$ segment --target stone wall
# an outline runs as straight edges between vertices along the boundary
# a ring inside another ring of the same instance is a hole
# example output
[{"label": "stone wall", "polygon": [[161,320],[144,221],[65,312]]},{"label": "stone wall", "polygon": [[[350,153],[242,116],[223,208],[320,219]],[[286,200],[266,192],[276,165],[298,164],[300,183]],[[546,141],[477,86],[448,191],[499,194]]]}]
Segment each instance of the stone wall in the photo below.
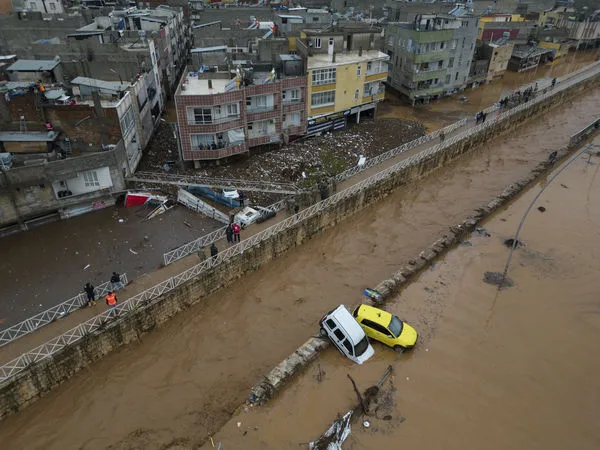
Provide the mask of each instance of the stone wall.
[{"label": "stone wall", "polygon": [[[31,366],[0,385],[0,418],[18,411],[64,382],[76,373],[116,349],[140,338],[143,334],[164,323],[173,316],[184,311],[204,297],[230,284],[247,273],[257,270],[264,264],[310,239],[344,219],[387,195],[396,188],[418,179],[445,165],[461,155],[477,147],[491,138],[515,128],[530,118],[538,115],[591,87],[598,85],[599,78],[595,77],[570,88],[513,116],[507,121],[497,122],[462,140],[450,145],[445,149],[370,185],[355,195],[344,198],[327,210],[315,215],[243,252],[227,262],[199,275],[177,289],[113,322],[107,323],[103,329],[94,333],[55,354]],[[426,259],[420,258],[413,266],[413,274],[424,267]],[[288,370],[297,370],[303,363],[292,363]],[[279,379],[288,377],[284,364]],[[301,360],[310,361],[312,353],[308,352]],[[398,282],[409,277],[401,274],[397,278]],[[469,219],[469,224],[475,225],[477,219]],[[432,250],[424,255],[433,258]],[[315,350],[323,346],[310,344]],[[387,294],[394,289],[390,285]],[[386,286],[379,286],[383,291]]]}]

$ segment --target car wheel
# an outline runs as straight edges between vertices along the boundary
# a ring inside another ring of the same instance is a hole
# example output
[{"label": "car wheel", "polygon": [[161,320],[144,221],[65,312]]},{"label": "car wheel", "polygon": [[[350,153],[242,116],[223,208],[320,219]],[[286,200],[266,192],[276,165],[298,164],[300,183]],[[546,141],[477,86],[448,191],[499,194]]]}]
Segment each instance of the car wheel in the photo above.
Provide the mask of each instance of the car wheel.
[{"label": "car wheel", "polygon": [[325,338],[327,337],[327,333],[325,329],[322,326],[319,331],[319,336]]},{"label": "car wheel", "polygon": [[404,353],[405,349],[404,347],[397,345],[395,346],[394,347],[394,351],[398,352],[399,353]]}]

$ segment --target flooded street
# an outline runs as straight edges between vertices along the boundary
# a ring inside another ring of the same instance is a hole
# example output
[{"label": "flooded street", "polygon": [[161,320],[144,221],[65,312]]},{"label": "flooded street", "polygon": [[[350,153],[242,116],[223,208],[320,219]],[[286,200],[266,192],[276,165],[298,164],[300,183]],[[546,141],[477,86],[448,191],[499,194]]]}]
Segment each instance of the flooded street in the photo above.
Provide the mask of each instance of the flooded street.
[{"label": "flooded street", "polygon": [[[502,271],[509,251],[502,241],[513,236],[524,211],[542,186],[540,182],[516,201],[483,224],[491,237],[474,236],[456,248],[386,305],[386,309],[405,319],[420,332],[420,341],[412,352],[401,355],[375,342],[375,356],[362,366],[352,364],[331,347],[269,405],[240,413],[213,439],[225,448],[264,449],[297,449],[326,430],[333,419],[358,403],[346,374],[351,374],[362,390],[376,383],[390,364],[393,368],[392,381],[386,384],[378,412],[355,421],[344,450],[398,448],[398,443],[414,449],[554,449],[575,448],[583,450],[600,448],[600,359],[600,289],[596,280],[600,267],[600,157],[593,157],[591,166],[585,157],[575,162],[547,189],[530,214],[519,237],[526,245],[516,251],[508,274],[516,286],[501,291],[483,282],[484,271]],[[320,383],[317,378],[319,368],[324,375]],[[365,419],[371,423],[368,429],[362,425]],[[547,208],[544,213],[536,209],[538,205]]]},{"label": "flooded street", "polygon": [[[597,114],[600,92],[596,90],[520,127],[515,134],[505,136],[414,185],[398,191],[313,240],[214,295],[145,336],[139,344],[130,345],[101,360],[26,409],[0,423],[0,442],[9,443],[11,448],[46,449],[82,448],[153,449],[198,445],[218,430],[247,396],[249,387],[317,330],[318,318],[335,304],[357,302],[362,289],[384,279],[467,214],[527,172],[552,151],[566,145],[570,136],[589,123],[591,115]],[[432,316],[426,306],[415,297],[414,310],[401,310],[422,333],[422,346],[431,341],[431,355],[448,353],[466,361],[462,368],[471,381],[466,389],[437,393],[443,400],[478,386],[477,380],[486,380],[484,371],[476,381],[460,345],[433,344],[441,332],[434,319],[444,312],[443,294],[430,300],[440,311]],[[498,365],[514,367],[516,380],[521,376],[529,387],[527,348],[550,347],[542,337],[535,336],[521,341],[509,340],[500,345],[490,338],[489,346],[507,348],[514,364],[507,364],[508,355],[499,356]],[[421,371],[455,386],[461,379],[460,364],[451,359],[437,365],[421,356],[420,345],[412,355],[403,356],[403,361],[421,361],[425,367],[405,375],[426,380]],[[364,366],[365,376],[356,378],[361,387],[379,377],[390,355],[378,348],[375,362]],[[434,404],[427,393],[415,390],[410,392],[412,402],[421,404],[418,419],[411,419],[397,426],[401,429],[413,421],[420,422]],[[506,334],[506,305],[521,305],[522,301],[499,302],[494,312],[494,326]],[[303,420],[319,429],[339,411],[329,414],[335,403],[323,407],[323,423],[314,424],[312,419],[320,415],[306,408]],[[577,337],[571,322],[557,351],[557,355]],[[287,433],[286,446],[301,428],[288,421],[277,433]],[[331,351],[325,357],[332,357],[328,376],[335,376],[336,363],[346,370],[349,366]],[[441,404],[438,413],[459,417],[452,403]],[[490,287],[480,285],[482,266],[478,276],[470,279],[474,289],[488,292]],[[547,324],[556,332],[555,312],[549,311]],[[590,342],[581,352],[594,365]],[[518,258],[511,276],[519,282],[515,294],[520,287]],[[465,347],[484,342],[464,335]],[[534,237],[523,237],[531,248],[539,251]],[[552,295],[561,277],[559,271],[547,294]],[[313,428],[292,446],[315,436]],[[397,376],[398,394],[407,393]],[[468,297],[456,294],[454,302],[466,302]],[[512,318],[516,337],[520,320]],[[555,367],[544,361],[551,377]],[[345,396],[347,391],[340,389],[336,395]],[[547,392],[548,401],[553,399],[554,392]],[[431,323],[430,331],[420,320]],[[597,221],[592,206],[589,215]],[[532,413],[526,407],[518,414]],[[457,324],[471,322],[456,318]],[[528,290],[528,298],[538,298]],[[466,271],[459,263],[452,266]],[[557,374],[572,375],[557,369]],[[497,229],[489,242],[497,238]],[[490,347],[481,347],[491,355]],[[451,431],[449,425],[439,430]],[[594,229],[586,222],[585,229]]]},{"label": "flooded street", "polygon": [[[377,118],[395,118],[420,121],[429,132],[448,125],[465,117],[469,117],[499,101],[504,96],[523,85],[544,77],[550,79],[562,76],[579,69],[600,57],[600,53],[597,49],[588,51],[572,52],[550,64],[543,65],[537,69],[520,73],[508,71],[504,73],[504,77],[488,84],[482,85],[473,89],[467,89],[450,97],[443,98],[430,104],[413,107],[395,92],[390,89],[386,90],[386,101],[378,105]],[[466,100],[460,100],[463,96]]]},{"label": "flooded street", "polygon": [[143,207],[127,208],[115,206],[67,220],[56,222],[0,239],[0,299],[0,327],[9,326],[72,297],[81,292],[85,283],[90,281],[95,285],[108,281],[113,271],[127,272],[130,281],[161,266],[163,253],[181,244],[220,227],[219,223],[179,206],[163,215],[148,221],[143,221],[149,210]]}]

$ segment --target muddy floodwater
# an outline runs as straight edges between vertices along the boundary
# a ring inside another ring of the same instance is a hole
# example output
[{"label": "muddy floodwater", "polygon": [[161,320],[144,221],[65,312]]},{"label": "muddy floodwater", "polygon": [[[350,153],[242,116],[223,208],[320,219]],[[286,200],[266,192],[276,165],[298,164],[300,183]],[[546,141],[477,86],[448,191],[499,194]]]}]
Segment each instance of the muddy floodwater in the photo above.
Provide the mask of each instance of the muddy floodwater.
[{"label": "muddy floodwater", "polygon": [[[600,92],[596,90],[522,126],[512,135],[503,136],[426,179],[395,192],[382,201],[341,223],[335,228],[224,289],[143,337],[140,342],[116,352],[78,374],[65,384],[17,414],[0,422],[0,442],[10,443],[11,448],[46,449],[84,448],[163,449],[174,445],[191,446],[204,443],[209,435],[217,432],[246,397],[250,386],[318,329],[317,323],[322,314],[336,304],[355,302],[364,287],[373,285],[390,274],[475,208],[486,202],[511,182],[523,176],[552,151],[566,145],[570,136],[588,123],[600,100]],[[364,368],[377,367],[367,378],[379,375],[377,364],[368,364]],[[427,330],[415,319],[426,343]],[[443,371],[437,365],[430,376],[441,376]],[[429,407],[432,400],[423,394],[423,405]],[[444,410],[451,415],[454,408],[448,403]],[[377,358],[385,358],[386,352],[378,351]],[[473,280],[474,288],[481,284],[479,279]],[[547,342],[534,342],[542,348]],[[583,352],[590,360],[593,353]],[[309,433],[302,436],[305,440],[313,435]],[[308,409],[303,418],[312,414]]]},{"label": "muddy floodwater", "polygon": [[537,204],[547,209],[542,213],[535,207],[528,217],[520,236],[525,245],[517,250],[508,272],[516,286],[501,291],[483,282],[484,271],[502,271],[509,251],[502,241],[513,236],[524,211],[544,183],[544,179],[507,208],[483,224],[490,236],[474,235],[459,245],[386,305],[386,309],[414,325],[421,337],[414,351],[401,355],[375,342],[375,356],[361,367],[349,362],[334,349],[329,349],[269,405],[240,412],[213,440],[223,442],[223,448],[266,449],[297,449],[326,430],[333,419],[358,404],[347,375],[351,375],[363,390],[377,382],[389,364],[393,369],[392,379],[384,384],[382,398],[369,416],[357,417],[343,449],[354,450],[403,447],[417,449],[566,449],[592,450],[600,448],[600,287],[597,282],[600,265],[600,157],[593,156],[589,165],[584,157],[568,167],[546,191]]}]

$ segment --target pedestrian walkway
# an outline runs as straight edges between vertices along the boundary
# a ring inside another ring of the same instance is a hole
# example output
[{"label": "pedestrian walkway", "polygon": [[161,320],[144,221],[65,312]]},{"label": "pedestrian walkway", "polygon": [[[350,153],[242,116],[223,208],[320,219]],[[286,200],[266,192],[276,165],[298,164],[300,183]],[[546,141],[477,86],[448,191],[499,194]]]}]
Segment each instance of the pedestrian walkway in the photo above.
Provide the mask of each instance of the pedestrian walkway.
[{"label": "pedestrian walkway", "polygon": [[[53,323],[10,344],[0,348],[0,364],[3,364],[19,356],[26,351],[36,347],[92,318],[107,308],[103,303],[99,302],[97,306],[76,311],[63,319],[58,320]],[[120,303],[164,282],[201,262],[200,255],[194,253],[158,270],[138,278],[127,286],[125,290],[120,293],[119,299]],[[344,190],[385,169],[424,150],[432,148],[440,142],[439,137],[424,143],[406,152],[401,153],[377,165],[364,170],[350,178],[341,182],[338,186],[338,191]],[[276,217],[260,224],[254,224],[242,231],[242,239],[246,240],[266,229],[288,218],[290,214],[286,211],[280,211]],[[446,140],[466,132],[475,126],[475,119],[473,118],[446,136]],[[489,110],[487,121],[493,121],[499,112],[497,108],[491,106]],[[224,238],[220,238],[215,242],[220,251],[229,247]],[[584,71],[580,70],[561,79],[563,81]],[[544,83],[546,87],[550,85],[551,80],[546,80],[539,83]]]}]

